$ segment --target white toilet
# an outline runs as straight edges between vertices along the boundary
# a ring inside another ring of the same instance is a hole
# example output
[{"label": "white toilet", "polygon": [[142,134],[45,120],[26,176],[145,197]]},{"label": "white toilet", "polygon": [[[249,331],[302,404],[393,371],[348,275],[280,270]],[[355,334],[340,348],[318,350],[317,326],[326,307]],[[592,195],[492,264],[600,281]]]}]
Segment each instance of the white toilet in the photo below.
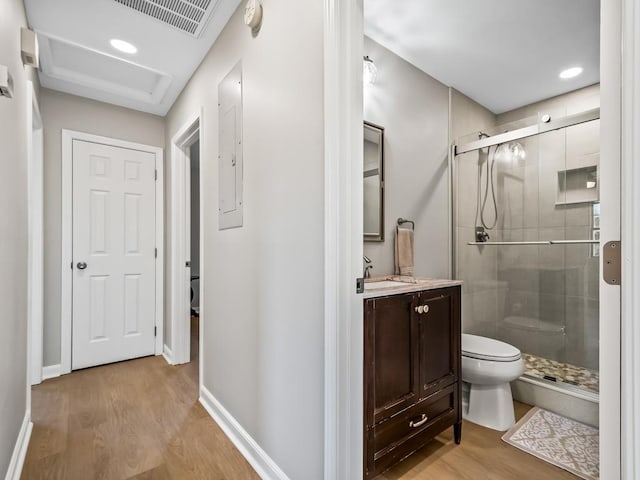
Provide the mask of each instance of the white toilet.
[{"label": "white toilet", "polygon": [[462,334],[462,379],[465,384],[463,388],[463,417],[469,421],[495,430],[504,431],[512,427],[515,423],[513,403],[510,382],[522,375],[524,371],[524,362],[518,349],[504,342],[484,337],[467,334]]}]

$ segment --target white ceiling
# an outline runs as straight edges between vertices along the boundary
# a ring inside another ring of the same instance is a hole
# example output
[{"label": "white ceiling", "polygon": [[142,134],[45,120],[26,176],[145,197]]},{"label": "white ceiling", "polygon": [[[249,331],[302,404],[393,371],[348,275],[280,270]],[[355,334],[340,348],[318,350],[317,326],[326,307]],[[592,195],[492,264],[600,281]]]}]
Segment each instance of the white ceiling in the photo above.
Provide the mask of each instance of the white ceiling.
[{"label": "white ceiling", "polygon": [[[599,82],[599,52],[600,0],[364,0],[365,34],[377,42],[443,83],[455,88],[495,113],[502,113],[538,101]],[[557,76],[563,69],[578,65],[584,68],[584,74],[570,80],[562,80]]]},{"label": "white ceiling", "polygon": [[[242,0],[211,0],[210,17],[194,32],[197,37],[112,0],[24,0],[30,26],[39,34],[41,69],[39,75],[41,84],[45,87],[159,115],[166,114]],[[113,49],[109,42],[113,37],[127,41],[139,48],[136,54],[128,55]],[[184,0],[152,0],[152,4],[171,5],[183,5]],[[203,4],[207,0],[188,0]]]}]

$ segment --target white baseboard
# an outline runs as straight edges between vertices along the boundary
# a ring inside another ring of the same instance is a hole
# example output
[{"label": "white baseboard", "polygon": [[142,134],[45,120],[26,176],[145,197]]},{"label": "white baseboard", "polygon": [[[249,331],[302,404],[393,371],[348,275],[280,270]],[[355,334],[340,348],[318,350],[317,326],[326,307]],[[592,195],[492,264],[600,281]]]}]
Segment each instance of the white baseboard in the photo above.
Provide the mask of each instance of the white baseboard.
[{"label": "white baseboard", "polygon": [[33,426],[32,422],[30,420],[30,413],[28,410],[25,414],[21,428],[17,438],[16,442],[6,475],[4,480],[20,480],[25,459],[30,439]]},{"label": "white baseboard", "polygon": [[171,349],[165,344],[164,344],[163,348],[163,352],[162,354],[166,361],[171,365],[175,365],[175,361],[173,359],[173,353]]},{"label": "white baseboard", "polygon": [[200,402],[210,415],[249,463],[263,480],[289,480],[289,478],[269,456],[235,419],[205,387],[201,385],[200,394]]},{"label": "white baseboard", "polygon": [[57,365],[45,366],[42,371],[42,377],[43,381],[49,379],[59,377],[61,374],[61,366],[62,365],[58,364]]}]

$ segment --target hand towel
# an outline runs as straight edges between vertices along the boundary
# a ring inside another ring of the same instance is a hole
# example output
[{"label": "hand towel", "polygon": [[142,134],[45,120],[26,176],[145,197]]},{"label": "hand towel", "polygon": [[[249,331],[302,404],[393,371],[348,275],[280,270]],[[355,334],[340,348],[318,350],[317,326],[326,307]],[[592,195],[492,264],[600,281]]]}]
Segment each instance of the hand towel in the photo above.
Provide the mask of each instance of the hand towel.
[{"label": "hand towel", "polygon": [[414,275],[413,235],[413,230],[398,226],[396,229],[395,250],[395,275],[412,276]]}]

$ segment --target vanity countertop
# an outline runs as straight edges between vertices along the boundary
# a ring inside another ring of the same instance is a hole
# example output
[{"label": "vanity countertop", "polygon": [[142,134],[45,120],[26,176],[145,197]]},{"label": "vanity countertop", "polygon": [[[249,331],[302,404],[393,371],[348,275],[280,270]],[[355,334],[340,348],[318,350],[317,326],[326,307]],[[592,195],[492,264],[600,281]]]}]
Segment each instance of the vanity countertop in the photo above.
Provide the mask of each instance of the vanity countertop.
[{"label": "vanity countertop", "polygon": [[385,276],[374,277],[365,279],[365,286],[378,282],[401,282],[401,285],[397,284],[392,286],[386,286],[378,288],[369,288],[365,287],[365,291],[362,298],[366,299],[428,290],[457,286],[462,285],[463,281],[457,280],[436,279],[426,278],[389,275]]}]

